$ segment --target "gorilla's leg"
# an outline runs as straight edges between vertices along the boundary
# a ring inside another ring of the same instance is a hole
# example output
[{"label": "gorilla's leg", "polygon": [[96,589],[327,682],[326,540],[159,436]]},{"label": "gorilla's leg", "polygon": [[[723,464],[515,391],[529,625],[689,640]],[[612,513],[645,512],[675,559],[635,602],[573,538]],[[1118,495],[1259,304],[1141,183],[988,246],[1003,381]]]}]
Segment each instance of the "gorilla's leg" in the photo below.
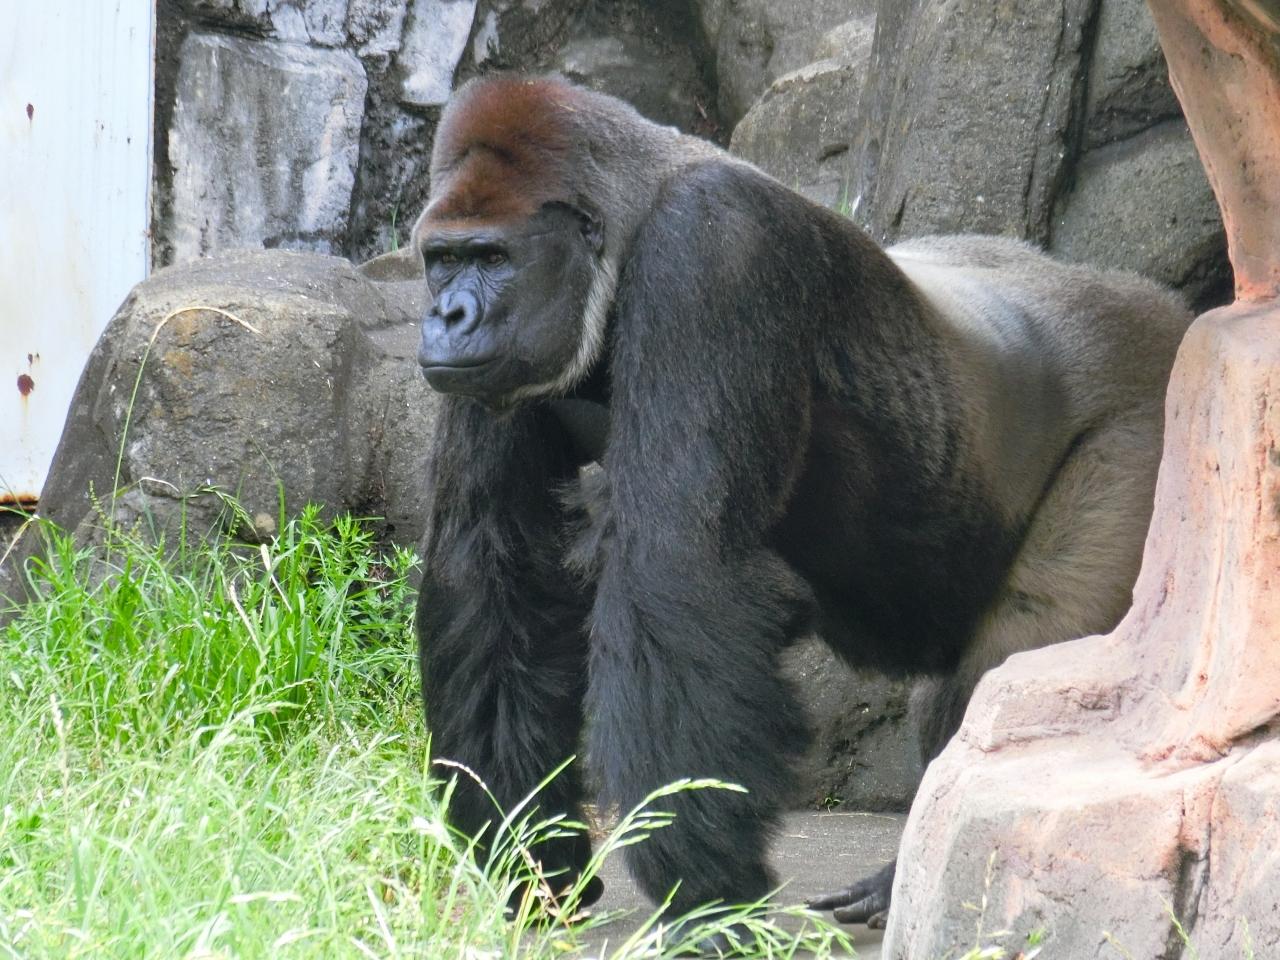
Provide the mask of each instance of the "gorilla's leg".
[{"label": "gorilla's leg", "polygon": [[624,814],[656,788],[685,777],[712,777],[747,788],[745,793],[713,788],[683,792],[658,801],[654,808],[674,812],[674,822],[626,851],[630,870],[645,894],[660,904],[678,885],[668,913],[674,916],[711,901],[747,903],[767,895],[774,883],[765,861],[767,843],[791,782],[787,758],[803,749],[806,733],[800,708],[777,671],[777,654],[809,614],[808,587],[775,555],[759,548],[731,559],[683,546],[649,544],[628,549],[608,548],[595,605],[590,668],[590,756],[603,784],[605,802],[617,803]]},{"label": "gorilla's leg", "polygon": [[[423,691],[434,756],[463,764],[484,782],[484,790],[467,773],[459,773],[449,812],[451,824],[471,837],[484,833],[482,848],[492,846],[494,826],[553,770],[577,751],[581,728],[587,654],[585,624],[590,607],[589,594],[562,569],[560,541],[565,518],[555,490],[577,471],[557,424],[547,414],[523,410],[499,420],[468,400],[449,400],[438,427],[426,569],[417,611]],[[588,838],[579,835],[538,844],[531,850],[555,890],[569,883],[591,855]],[[581,786],[576,764],[561,772],[533,801],[544,817],[562,813],[580,819]],[[584,899],[595,899],[601,888],[597,880]]]},{"label": "gorilla's leg", "polygon": [[[911,695],[911,714],[916,723],[922,757],[927,764],[941,752],[961,725],[972,691],[985,672],[1016,652],[1111,630],[1128,609],[1151,510],[1157,452],[1150,446],[1160,438],[1149,427],[1151,412],[1135,409],[1131,419],[1122,419],[1080,439],[1054,479],[1031,522],[1004,587],[975,632],[974,638],[955,675],[918,680]],[[833,909],[836,920],[882,927],[887,917],[896,861],[868,878],[809,902],[814,909]]]}]

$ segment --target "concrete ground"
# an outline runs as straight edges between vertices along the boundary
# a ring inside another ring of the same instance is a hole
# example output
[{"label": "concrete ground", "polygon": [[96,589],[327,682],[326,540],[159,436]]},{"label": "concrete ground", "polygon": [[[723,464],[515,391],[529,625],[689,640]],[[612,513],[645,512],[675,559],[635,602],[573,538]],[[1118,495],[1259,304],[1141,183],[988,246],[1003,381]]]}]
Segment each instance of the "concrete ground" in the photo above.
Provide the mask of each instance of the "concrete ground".
[{"label": "concrete ground", "polygon": [[[802,904],[810,897],[839,888],[876,871],[895,856],[906,815],[847,812],[797,812],[788,815],[770,856],[780,881],[786,883],[778,899],[785,904]],[[626,915],[591,932],[587,937],[589,948],[587,956],[607,957],[612,946],[621,943],[653,909],[627,876],[621,856],[610,857],[601,874],[606,890],[595,911],[627,911]],[[861,960],[879,960],[882,931],[871,930],[860,924],[846,927]]]}]

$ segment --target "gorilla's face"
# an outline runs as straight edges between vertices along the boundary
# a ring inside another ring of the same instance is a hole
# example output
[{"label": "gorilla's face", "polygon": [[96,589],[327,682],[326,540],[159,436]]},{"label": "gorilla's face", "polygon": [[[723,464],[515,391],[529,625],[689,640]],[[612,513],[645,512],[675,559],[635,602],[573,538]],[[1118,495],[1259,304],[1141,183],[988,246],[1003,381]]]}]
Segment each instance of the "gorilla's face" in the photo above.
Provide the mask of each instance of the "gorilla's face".
[{"label": "gorilla's face", "polygon": [[420,227],[418,241],[425,262],[427,282],[433,303],[423,320],[418,359],[432,388],[438,391],[472,396],[492,406],[505,406],[521,398],[553,393],[573,385],[564,381],[578,354],[589,292],[596,273],[599,233],[595,221],[567,204],[545,204],[538,213],[521,224],[467,228],[427,222]]}]

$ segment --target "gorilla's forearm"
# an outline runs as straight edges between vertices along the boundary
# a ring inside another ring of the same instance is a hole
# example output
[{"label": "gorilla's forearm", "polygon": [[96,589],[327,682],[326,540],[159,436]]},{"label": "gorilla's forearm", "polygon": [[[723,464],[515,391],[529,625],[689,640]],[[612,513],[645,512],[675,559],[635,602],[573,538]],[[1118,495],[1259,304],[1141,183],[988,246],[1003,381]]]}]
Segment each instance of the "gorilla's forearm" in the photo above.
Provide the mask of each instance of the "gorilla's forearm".
[{"label": "gorilla's forearm", "polygon": [[[588,592],[564,572],[558,547],[564,515],[553,489],[577,470],[556,422],[544,413],[523,410],[500,418],[470,400],[449,400],[441,417],[433,460],[434,495],[417,617],[424,699],[432,731],[432,754],[464,764],[483,780],[492,800],[467,775],[459,776],[449,815],[455,826],[472,836],[521,801],[555,768],[575,752],[581,726],[586,664],[585,618],[590,602]],[[534,801],[546,814],[578,815],[581,796],[580,775],[576,765],[564,770]],[[540,852],[548,867],[581,867],[589,851],[584,837]]]},{"label": "gorilla's forearm", "polygon": [[605,801],[627,812],[657,787],[689,776],[712,777],[747,788],[746,793],[709,789],[673,794],[656,805],[677,815],[673,823],[626,850],[628,865],[645,893],[659,903],[680,883],[670,909],[674,916],[717,898],[740,904],[765,896],[774,884],[763,858],[782,806],[794,783],[790,762],[808,742],[802,711],[777,671],[777,655],[811,611],[808,589],[775,555],[761,548],[731,560],[684,552],[665,552],[622,535],[610,543],[592,617],[589,757],[600,780]]}]

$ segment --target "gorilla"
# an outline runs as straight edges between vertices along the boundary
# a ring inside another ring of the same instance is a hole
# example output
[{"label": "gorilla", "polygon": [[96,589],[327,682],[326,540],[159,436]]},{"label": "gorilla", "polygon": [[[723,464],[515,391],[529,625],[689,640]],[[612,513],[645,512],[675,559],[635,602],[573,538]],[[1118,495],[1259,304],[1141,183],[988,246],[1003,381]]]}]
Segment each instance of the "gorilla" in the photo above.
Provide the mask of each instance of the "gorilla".
[{"label": "gorilla", "polygon": [[[789,762],[807,743],[803,712],[778,671],[779,653],[798,638],[815,633],[852,666],[916,678],[926,759],[955,733],[976,680],[1013,652],[1109,630],[1127,609],[1150,516],[1167,377],[1190,314],[1173,295],[1136,276],[1057,263],[1018,241],[974,236],[916,239],[883,251],[846,218],[814,204],[718,147],[645,120],[627,104],[558,79],[494,76],[468,83],[446,106],[433,144],[429,200],[413,231],[434,303],[424,317],[418,359],[432,388],[446,394],[430,464],[432,496],[416,627],[434,753],[475,770],[494,796],[461,782],[450,804],[453,825],[473,836],[526,795],[586,742],[587,763],[606,803],[628,810],[653,789],[683,777],[717,777],[748,791],[692,790],[664,800],[675,822],[625,853],[642,890],[677,914],[710,901],[750,902],[774,888],[764,854],[792,780]],[[893,868],[813,902],[845,921],[883,921]],[[559,837],[534,848],[546,874],[569,883],[591,854],[586,837]],[[575,762],[538,794],[541,813],[579,816],[586,780]]]}]

